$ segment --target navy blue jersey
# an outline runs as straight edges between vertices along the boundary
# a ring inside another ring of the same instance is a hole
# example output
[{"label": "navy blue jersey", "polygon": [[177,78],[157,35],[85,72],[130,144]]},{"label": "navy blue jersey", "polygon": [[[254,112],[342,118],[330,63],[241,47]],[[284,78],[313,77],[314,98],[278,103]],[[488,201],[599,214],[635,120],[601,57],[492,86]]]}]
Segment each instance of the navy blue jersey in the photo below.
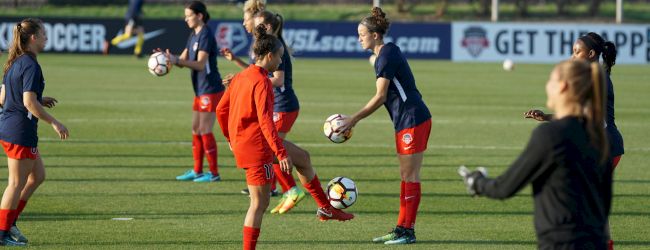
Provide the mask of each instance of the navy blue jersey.
[{"label": "navy blue jersey", "polygon": [[606,115],[605,119],[606,125],[605,129],[608,136],[610,147],[610,154],[614,157],[624,154],[623,138],[617,127],[615,123],[614,95],[614,91],[613,84],[608,73],[607,78],[607,92]]},{"label": "navy blue jersey", "polygon": [[[297,97],[292,87],[292,64],[290,55],[289,50],[284,41],[282,39],[281,41],[284,48],[284,53],[282,56],[282,62],[277,69],[280,71],[284,71],[284,87],[274,87],[274,112],[291,112],[295,111],[299,109],[299,105]],[[272,77],[272,74],[269,75]]]},{"label": "navy blue jersey", "polygon": [[220,92],[224,90],[224,86],[222,84],[222,80],[217,68],[217,60],[218,48],[212,31],[206,24],[197,35],[192,31],[188,40],[186,47],[190,61],[198,61],[198,52],[201,51],[208,53],[208,58],[204,70],[202,71],[191,70],[191,77],[194,91],[196,96],[207,94],[212,94]]},{"label": "navy blue jersey", "polygon": [[136,19],[140,17],[142,10],[143,0],[129,0],[129,4],[125,17],[127,20]]},{"label": "navy blue jersey", "polygon": [[27,147],[37,147],[38,140],[37,131],[37,125],[38,119],[29,112],[24,105],[23,96],[23,92],[32,92],[36,93],[39,104],[42,100],[42,94],[45,86],[45,82],[40,66],[34,58],[28,55],[22,55],[15,60],[3,79],[5,86],[5,97],[3,110],[3,114],[0,118],[0,140]]},{"label": "navy blue jersey", "polygon": [[414,127],[431,118],[431,114],[423,101],[420,93],[416,87],[415,80],[408,63],[398,46],[393,43],[388,43],[383,46],[376,59],[375,64],[376,79],[382,77],[390,80],[390,84],[387,91],[387,97],[384,104],[394,124],[395,132],[405,129]]}]

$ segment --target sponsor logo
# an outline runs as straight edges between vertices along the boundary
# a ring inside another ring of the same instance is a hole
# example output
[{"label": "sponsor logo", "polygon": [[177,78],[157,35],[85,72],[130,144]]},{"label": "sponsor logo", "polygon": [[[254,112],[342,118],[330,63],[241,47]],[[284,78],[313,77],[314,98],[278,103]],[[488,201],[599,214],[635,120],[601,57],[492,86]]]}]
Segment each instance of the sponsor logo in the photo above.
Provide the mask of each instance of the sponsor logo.
[{"label": "sponsor logo", "polygon": [[406,195],[405,200],[408,200],[417,197],[415,196],[407,196]]},{"label": "sponsor logo", "polygon": [[219,24],[216,29],[215,36],[216,41],[219,48],[230,48],[233,53],[236,54],[241,51],[248,47],[248,36],[243,26],[239,23],[224,22]]},{"label": "sponsor logo", "polygon": [[194,51],[197,51],[198,47],[198,42],[195,42],[192,47],[193,52]]},{"label": "sponsor logo", "polygon": [[402,141],[406,144],[408,145],[409,144],[413,141],[412,135],[409,133],[407,133],[402,136]]},{"label": "sponsor logo", "polygon": [[471,26],[464,30],[464,36],[461,43],[462,47],[466,48],[472,57],[478,57],[484,49],[489,46],[489,42],[487,38],[487,33],[485,29],[481,27],[475,26]]},{"label": "sponsor logo", "polygon": [[280,119],[280,114],[277,112],[273,112],[273,120],[274,122],[278,122]]},{"label": "sponsor logo", "polygon": [[201,105],[201,109],[203,109],[207,108],[210,104],[210,98],[208,97],[201,97],[200,99]]},{"label": "sponsor logo", "polygon": [[37,155],[38,153],[38,149],[36,147],[32,147],[34,148],[31,148],[31,152],[33,155]]},{"label": "sponsor logo", "polygon": [[[123,49],[135,46],[135,45],[137,41],[137,36],[132,36],[132,37],[117,44],[115,47],[122,49]],[[143,35],[144,37],[144,41],[146,41],[156,37],[164,34],[165,33],[165,29],[158,29],[158,30],[147,32]],[[116,36],[123,34],[123,30],[120,30]]]}]

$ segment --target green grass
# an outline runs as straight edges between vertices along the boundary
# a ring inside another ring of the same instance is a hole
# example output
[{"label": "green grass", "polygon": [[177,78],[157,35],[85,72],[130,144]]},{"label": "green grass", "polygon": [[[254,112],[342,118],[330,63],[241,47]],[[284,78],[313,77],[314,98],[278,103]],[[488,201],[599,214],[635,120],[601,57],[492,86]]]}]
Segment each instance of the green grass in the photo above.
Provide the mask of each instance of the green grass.
[{"label": "green grass", "polygon": [[[609,22],[615,22],[615,1],[608,1],[601,5],[599,13],[595,18],[587,15],[588,6],[584,4],[574,4],[567,8],[567,15],[563,17],[558,17],[555,3],[529,5],[529,16],[524,18],[517,16],[514,4],[510,3],[504,3],[500,5],[500,21],[522,21]],[[283,14],[287,20],[317,20],[340,21],[357,21],[369,14],[370,4],[363,5],[355,4],[337,4],[316,6],[311,4],[270,4],[269,9]],[[478,4],[456,3],[451,0],[446,15],[440,18],[434,17],[440,4],[426,3],[417,4],[409,13],[398,13],[395,4],[387,4],[383,6],[391,20],[408,21],[489,21],[490,15],[482,16],[478,14],[480,8]],[[44,5],[39,7],[21,6],[17,8],[9,7],[0,8],[0,16],[67,17],[114,18],[122,18],[127,9],[126,5],[93,6],[66,6]],[[143,8],[145,18],[156,19],[183,19],[182,4],[146,4]],[[624,22],[629,23],[650,23],[650,5],[643,3],[626,3],[624,7]],[[242,18],[241,6],[228,4],[214,4],[207,7],[213,19],[233,19],[237,20]]]},{"label": "green grass", "polygon": [[[51,112],[70,129],[71,139],[60,142],[48,125],[40,123],[40,148],[47,170],[47,180],[30,201],[19,223],[33,247],[44,248],[122,249],[127,248],[172,249],[184,248],[241,249],[241,228],[249,200],[238,192],[245,186],[243,171],[235,168],[233,157],[216,127],[220,167],[224,180],[219,183],[199,184],[175,181],[174,177],[191,167],[190,130],[192,92],[187,69],[173,69],[169,76],[157,78],[145,70],[145,61],[123,56],[45,55],[39,56],[47,82],[46,95],[58,98],[60,102]],[[552,65],[517,65],[516,71],[504,72],[498,64],[468,64],[412,60],[411,64],[420,89],[433,115],[433,128],[422,172],[422,198],[417,225],[418,242],[407,249],[530,249],[536,246],[532,218],[532,200],[529,187],[512,199],[500,201],[469,197],[456,173],[457,167],[462,164],[487,166],[493,175],[500,174],[520,152],[537,122],[522,119],[522,113],[530,108],[542,108],[545,102],[544,85]],[[265,215],[259,249],[390,249],[370,243],[370,239],[388,231],[395,223],[398,209],[399,177],[391,124],[383,108],[358,124],[350,141],[339,145],[328,142],[321,132],[323,120],[332,113],[352,113],[361,107],[374,92],[373,72],[366,60],[319,60],[297,59],[294,64],[295,89],[301,101],[301,113],[288,138],[310,151],[313,162],[323,182],[341,174],[355,180],[360,191],[358,202],[348,210],[358,216],[351,222],[319,222],[315,216],[316,205],[310,197],[287,215]],[[616,65],[613,77],[616,88],[617,122],[624,137],[627,151],[616,172],[615,193],[611,223],[613,236],[619,249],[641,249],[650,247],[650,188],[650,173],[647,169],[650,122],[650,78],[647,66]],[[235,67],[219,58],[221,74],[235,71]],[[1,160],[0,176],[6,176],[6,162]],[[135,218],[130,221],[110,220],[117,217]]]}]

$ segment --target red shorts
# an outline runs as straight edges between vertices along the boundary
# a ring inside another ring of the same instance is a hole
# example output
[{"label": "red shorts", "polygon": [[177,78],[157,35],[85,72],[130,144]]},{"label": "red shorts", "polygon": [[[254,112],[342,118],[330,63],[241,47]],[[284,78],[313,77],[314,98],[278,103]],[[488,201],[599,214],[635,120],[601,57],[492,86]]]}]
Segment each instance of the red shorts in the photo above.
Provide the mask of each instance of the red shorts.
[{"label": "red shorts", "polygon": [[38,159],[39,155],[37,147],[27,147],[7,142],[0,140],[0,144],[1,143],[8,158],[17,159],[15,160],[27,159],[31,159],[33,160]]},{"label": "red shorts", "polygon": [[415,127],[404,129],[400,131],[395,134],[395,139],[396,143],[397,153],[401,155],[405,155],[414,154],[422,152],[427,149],[427,145],[431,129],[431,118]]},{"label": "red shorts", "polygon": [[274,172],[272,163],[268,163],[258,167],[250,167],[245,169],[246,173],[246,181],[248,185],[257,186],[263,186],[267,184],[271,184],[274,176]]},{"label": "red shorts", "polygon": [[620,161],[622,155],[620,155],[613,158],[612,170],[614,170],[617,166]]},{"label": "red shorts", "polygon": [[297,109],[296,111],[290,112],[274,112],[273,115],[273,120],[275,124],[275,126],[278,132],[283,133],[288,133],[297,119],[299,112]]},{"label": "red shorts", "polygon": [[224,93],[224,91],[222,91],[217,93],[211,94],[205,94],[194,98],[193,107],[193,111],[206,112],[216,112],[216,108],[220,100]]}]

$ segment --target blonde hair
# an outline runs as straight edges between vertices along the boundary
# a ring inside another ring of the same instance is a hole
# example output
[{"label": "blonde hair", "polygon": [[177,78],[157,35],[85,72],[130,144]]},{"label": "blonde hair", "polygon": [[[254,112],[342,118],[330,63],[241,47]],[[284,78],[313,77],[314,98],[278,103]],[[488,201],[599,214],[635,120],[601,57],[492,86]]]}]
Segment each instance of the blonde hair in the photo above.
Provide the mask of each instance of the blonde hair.
[{"label": "blonde hair", "polygon": [[254,15],[255,14],[261,11],[265,10],[266,4],[266,0],[248,0],[244,3],[243,10],[245,12],[247,12]]},{"label": "blonde hair", "polygon": [[25,54],[30,54],[34,55],[34,51],[29,51],[28,48],[29,42],[32,35],[36,35],[39,31],[43,29],[42,22],[40,19],[27,18],[16,24],[13,29],[13,39],[9,49],[8,58],[7,62],[4,66],[4,74],[6,75],[8,71],[11,67],[16,59],[21,56]]},{"label": "blonde hair", "polygon": [[582,115],[585,119],[587,123],[587,130],[589,134],[592,145],[599,149],[601,156],[601,163],[607,159],[609,152],[609,147],[603,123],[605,115],[606,105],[605,99],[607,94],[606,91],[606,80],[603,68],[596,62],[590,63],[585,60],[568,60],[560,63],[556,67],[560,80],[567,82],[569,86],[570,100],[578,105],[578,108],[583,111]]}]

